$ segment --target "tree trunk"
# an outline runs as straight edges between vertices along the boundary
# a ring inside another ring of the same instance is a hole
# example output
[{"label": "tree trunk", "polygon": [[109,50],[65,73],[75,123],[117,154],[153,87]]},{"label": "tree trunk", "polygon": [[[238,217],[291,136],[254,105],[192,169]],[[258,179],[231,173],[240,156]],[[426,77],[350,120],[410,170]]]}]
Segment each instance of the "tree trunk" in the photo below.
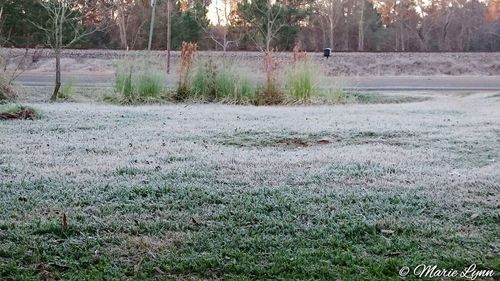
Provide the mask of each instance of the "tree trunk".
[{"label": "tree trunk", "polygon": [[404,28],[402,22],[400,24],[400,33],[401,47],[401,51],[405,52],[405,45]]},{"label": "tree trunk", "polygon": [[225,56],[227,48],[228,43],[227,42],[227,32],[225,29],[223,37],[223,52],[224,56]]},{"label": "tree trunk", "polygon": [[269,53],[270,51],[271,35],[271,27],[272,27],[270,23],[269,15],[268,14],[267,25],[266,42],[266,53]]},{"label": "tree trunk", "polygon": [[350,24],[348,19],[346,17],[345,37],[344,45],[344,49],[345,51],[349,51],[350,49],[349,50],[350,41],[349,43],[350,35],[350,29],[349,24]]},{"label": "tree trunk", "polygon": [[168,75],[170,72],[170,63],[171,39],[171,0],[167,0],[167,69],[166,71]]},{"label": "tree trunk", "polygon": [[153,0],[152,5],[152,9],[150,25],[149,37],[148,44],[148,51],[151,51],[152,45],[153,36],[155,20],[156,5],[156,0]]},{"label": "tree trunk", "polygon": [[270,46],[272,38],[272,30],[274,23],[275,22],[271,23],[272,12],[271,11],[272,6],[271,4],[271,0],[268,0],[267,3],[267,31],[265,38],[266,40],[266,53],[269,53],[270,51]]},{"label": "tree trunk", "polygon": [[[333,12],[334,14],[334,9],[335,8],[331,7],[329,19],[330,27],[329,25],[330,37],[330,45],[329,47],[333,49],[334,47],[334,17]],[[331,5],[333,5],[332,3]]]},{"label": "tree trunk", "polygon": [[326,27],[325,19],[323,18],[321,18],[319,22],[320,22],[320,28],[322,35],[322,41],[321,50],[326,47],[329,41],[328,36],[329,32]]},{"label": "tree trunk", "polygon": [[60,55],[60,50],[55,50],[56,60],[56,76],[55,87],[52,96],[50,97],[50,101],[56,101],[56,100],[58,96],[59,90],[61,86],[61,74]]},{"label": "tree trunk", "polygon": [[118,23],[120,39],[121,44],[123,48],[128,50],[127,38],[126,29],[125,17],[123,9],[123,7],[119,6],[118,9]]},{"label": "tree trunk", "polygon": [[361,0],[362,2],[360,19],[358,27],[358,51],[363,51],[364,49],[364,14],[365,4],[365,0]]}]

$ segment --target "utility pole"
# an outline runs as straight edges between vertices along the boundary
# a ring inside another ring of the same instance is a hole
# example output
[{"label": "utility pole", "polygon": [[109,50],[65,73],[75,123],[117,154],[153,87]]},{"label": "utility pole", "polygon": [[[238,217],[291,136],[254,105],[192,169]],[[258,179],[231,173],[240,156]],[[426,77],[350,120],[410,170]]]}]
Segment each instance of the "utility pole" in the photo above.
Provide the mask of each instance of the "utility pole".
[{"label": "utility pole", "polygon": [[166,71],[168,75],[170,72],[170,61],[171,41],[171,0],[167,0],[167,69]]},{"label": "utility pole", "polygon": [[157,0],[151,0],[152,9],[151,20],[150,29],[148,45],[148,51],[152,50],[151,49],[152,41],[154,26],[155,16],[156,4]]}]

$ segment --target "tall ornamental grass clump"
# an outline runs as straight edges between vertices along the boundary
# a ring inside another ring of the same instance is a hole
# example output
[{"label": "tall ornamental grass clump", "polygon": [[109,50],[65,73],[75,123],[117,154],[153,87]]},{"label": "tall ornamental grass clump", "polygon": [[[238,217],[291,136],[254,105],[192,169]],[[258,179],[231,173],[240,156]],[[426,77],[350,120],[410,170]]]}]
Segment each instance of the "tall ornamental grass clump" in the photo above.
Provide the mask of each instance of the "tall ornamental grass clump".
[{"label": "tall ornamental grass clump", "polygon": [[128,65],[129,66],[119,66],[116,73],[115,78],[115,92],[121,95],[122,97],[127,98],[133,98],[134,94],[134,89],[132,81],[132,66]]},{"label": "tall ornamental grass clump", "polygon": [[204,101],[214,101],[217,95],[217,91],[215,83],[215,77],[217,74],[217,68],[212,61],[213,60],[209,60],[205,62],[198,62],[195,66],[193,75],[190,80],[190,88],[187,95],[192,99]]},{"label": "tall ornamental grass clump", "polygon": [[294,65],[287,73],[286,78],[286,87],[287,93],[294,101],[301,102],[310,102],[311,98],[315,91],[315,83],[313,80],[313,73],[312,66],[307,62],[299,62]]},{"label": "tall ornamental grass clump", "polygon": [[145,70],[139,76],[136,82],[137,92],[138,96],[146,98],[147,97],[156,98],[160,97],[164,90],[164,79],[162,75],[158,72],[156,72]]},{"label": "tall ornamental grass clump", "polygon": [[312,97],[317,89],[316,88],[316,84],[314,80],[315,74],[312,66],[307,59],[306,53],[301,51],[296,45],[293,50],[293,64],[286,74],[286,90],[289,97],[295,102],[310,102]]},{"label": "tall ornamental grass clump", "polygon": [[219,98],[222,102],[228,103],[241,104],[252,104],[255,102],[256,94],[256,90],[251,81],[245,78],[233,69],[230,67],[225,67],[217,73],[215,82],[217,90],[217,94]]},{"label": "tall ornamental grass clump", "polygon": [[220,102],[238,104],[249,104],[254,102],[255,98],[255,89],[250,81],[241,75],[232,67],[226,63],[219,66],[213,62],[213,60],[198,62],[195,68],[194,73],[190,81],[190,86],[189,97],[196,100],[212,102]]},{"label": "tall ornamental grass clump", "polygon": [[144,65],[140,65],[134,68],[134,61],[127,60],[122,64],[118,66],[115,78],[115,92],[118,93],[122,101],[129,102],[145,101],[151,99],[158,99],[162,97],[165,92],[164,79],[161,69],[155,69],[149,61],[145,61]]}]

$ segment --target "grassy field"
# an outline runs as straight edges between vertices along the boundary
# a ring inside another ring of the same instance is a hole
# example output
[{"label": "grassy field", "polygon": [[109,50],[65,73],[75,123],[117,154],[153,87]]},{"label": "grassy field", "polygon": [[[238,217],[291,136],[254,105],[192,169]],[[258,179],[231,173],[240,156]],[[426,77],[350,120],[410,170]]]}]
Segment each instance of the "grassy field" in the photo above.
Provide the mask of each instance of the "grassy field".
[{"label": "grassy field", "polygon": [[[439,268],[460,269],[473,263],[482,269],[500,270],[500,100],[497,94],[434,94],[431,99],[415,103],[264,107],[216,105],[119,106],[87,103],[31,104],[44,115],[40,120],[0,122],[0,280],[128,280],[212,279],[259,280],[396,280],[401,267],[435,263]],[[410,274],[405,280],[419,279]]]},{"label": "grassy field", "polygon": [[[476,53],[466,52],[447,52],[431,53],[392,52],[386,53],[374,52],[334,52],[331,58],[325,59],[321,52],[308,53],[308,57],[314,62],[318,69],[327,76],[374,76],[387,75],[394,76],[417,75],[422,76],[445,75],[500,75],[500,69],[498,63],[500,56],[499,52]],[[125,58],[143,60],[146,55],[151,54],[155,58],[154,62],[164,69],[166,61],[166,51],[150,51],[99,50],[65,49],[62,52],[62,69],[64,73],[72,72],[77,73],[87,72],[114,73],[118,61]],[[245,73],[251,75],[263,71],[263,54],[259,52],[250,52],[242,51],[228,52],[198,51],[197,56],[201,58],[213,58],[219,61],[223,55],[228,60],[234,61]],[[34,64],[29,59],[27,68],[29,72],[53,72],[55,65],[53,54],[49,49],[44,49]],[[25,49],[0,48],[0,53],[8,59],[10,69],[15,69],[25,53]],[[276,52],[274,56],[281,66],[287,65],[293,61],[291,52]],[[180,51],[172,51],[171,58],[171,64],[173,73],[177,72],[180,55]],[[34,50],[30,50],[29,56],[33,56]]]}]

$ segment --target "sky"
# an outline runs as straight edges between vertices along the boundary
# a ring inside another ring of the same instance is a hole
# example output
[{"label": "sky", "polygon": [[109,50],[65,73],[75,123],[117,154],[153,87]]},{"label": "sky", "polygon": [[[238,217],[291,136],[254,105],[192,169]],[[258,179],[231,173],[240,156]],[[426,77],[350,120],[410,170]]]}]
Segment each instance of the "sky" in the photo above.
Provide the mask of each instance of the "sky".
[{"label": "sky", "polygon": [[[217,8],[222,9],[224,9],[224,1],[226,0],[212,0],[211,4],[209,5],[208,10],[207,16],[211,23],[211,24],[216,25],[217,23]],[[223,21],[223,23],[221,24],[225,24],[224,18],[223,14],[224,15],[223,11],[218,12],[221,16],[221,21]],[[229,4],[227,7],[229,14]]]}]

